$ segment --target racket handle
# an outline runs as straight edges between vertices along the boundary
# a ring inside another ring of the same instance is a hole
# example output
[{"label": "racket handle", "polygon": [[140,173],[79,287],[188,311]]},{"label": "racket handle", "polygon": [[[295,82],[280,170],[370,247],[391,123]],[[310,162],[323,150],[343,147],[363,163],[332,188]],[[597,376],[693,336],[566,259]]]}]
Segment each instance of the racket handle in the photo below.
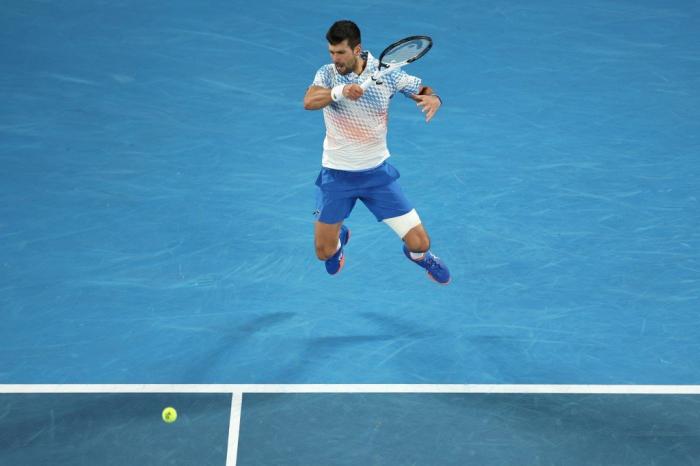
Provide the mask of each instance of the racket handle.
[{"label": "racket handle", "polygon": [[363,82],[360,85],[363,90],[364,91],[368,89],[375,81],[374,77],[372,76],[371,76]]},{"label": "racket handle", "polygon": [[375,72],[372,76],[365,80],[360,86],[362,87],[363,91],[368,89],[373,83],[380,81],[382,77],[398,69],[399,69],[405,65],[405,63],[397,65],[392,65]]},{"label": "racket handle", "polygon": [[363,91],[368,89],[372,84],[378,82],[385,75],[393,69],[389,68],[386,68],[380,71],[376,71],[367,79],[361,84]]}]

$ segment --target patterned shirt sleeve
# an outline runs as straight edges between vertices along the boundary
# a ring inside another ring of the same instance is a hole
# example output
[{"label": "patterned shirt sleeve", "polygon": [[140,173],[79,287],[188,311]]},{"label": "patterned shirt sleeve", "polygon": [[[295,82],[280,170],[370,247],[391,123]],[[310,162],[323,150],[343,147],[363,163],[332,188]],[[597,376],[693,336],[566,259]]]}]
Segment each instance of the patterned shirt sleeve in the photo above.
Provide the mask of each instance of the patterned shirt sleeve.
[{"label": "patterned shirt sleeve", "polygon": [[332,79],[329,66],[322,66],[317,72],[313,81],[311,85],[314,86],[318,86],[326,88],[332,88],[331,83]]},{"label": "patterned shirt sleeve", "polygon": [[400,92],[406,96],[409,97],[416,94],[420,91],[421,83],[421,79],[417,77],[408,74],[401,69],[400,69],[390,74],[390,84],[392,87],[393,93]]}]

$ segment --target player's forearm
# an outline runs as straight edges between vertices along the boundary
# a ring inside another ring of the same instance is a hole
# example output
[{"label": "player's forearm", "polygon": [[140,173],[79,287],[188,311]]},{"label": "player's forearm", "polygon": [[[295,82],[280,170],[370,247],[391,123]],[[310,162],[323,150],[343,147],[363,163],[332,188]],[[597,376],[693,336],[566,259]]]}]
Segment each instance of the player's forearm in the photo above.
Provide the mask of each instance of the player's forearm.
[{"label": "player's forearm", "polygon": [[308,90],[304,98],[304,108],[307,110],[315,110],[323,108],[330,104],[332,102],[331,93],[331,89],[324,88],[320,87],[316,87]]}]

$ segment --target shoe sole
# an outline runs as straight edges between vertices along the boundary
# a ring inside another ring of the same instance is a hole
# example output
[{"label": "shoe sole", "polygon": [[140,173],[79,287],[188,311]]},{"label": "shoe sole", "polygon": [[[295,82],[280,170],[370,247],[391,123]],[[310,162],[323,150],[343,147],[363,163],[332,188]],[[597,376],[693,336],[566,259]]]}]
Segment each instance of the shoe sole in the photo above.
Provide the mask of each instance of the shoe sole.
[{"label": "shoe sole", "polygon": [[344,254],[340,261],[340,265],[337,271],[333,274],[330,275],[334,275],[333,276],[338,274],[343,269],[345,261],[345,256]]},{"label": "shoe sole", "polygon": [[429,279],[440,285],[446,286],[446,285],[450,284],[451,280],[451,276],[448,280],[448,281],[443,283],[438,281],[429,273],[427,273]]}]

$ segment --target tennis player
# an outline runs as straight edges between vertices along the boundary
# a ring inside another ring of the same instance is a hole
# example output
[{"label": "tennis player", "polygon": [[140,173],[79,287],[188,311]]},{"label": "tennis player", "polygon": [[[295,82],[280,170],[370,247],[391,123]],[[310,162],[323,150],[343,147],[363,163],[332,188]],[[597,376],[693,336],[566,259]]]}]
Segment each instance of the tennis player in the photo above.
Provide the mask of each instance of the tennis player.
[{"label": "tennis player", "polygon": [[402,239],[404,255],[426,271],[429,277],[442,285],[450,282],[450,273],[442,260],[430,251],[430,239],[415,209],[403,193],[397,181],[401,174],[386,161],[390,155],[386,144],[388,108],[390,100],[397,91],[414,100],[425,115],[426,122],[430,121],[442,104],[441,99],[428,87],[421,84],[421,80],[399,69],[386,75],[378,85],[374,85],[363,91],[360,84],[377,70],[379,61],[361,47],[361,32],[353,21],[343,20],[333,23],[326,35],[332,63],[322,66],[318,71],[304,98],[304,108],[308,110],[323,109],[326,133],[323,145],[322,168],[315,182],[318,188],[315,230],[315,245],[317,257],[324,262],[327,272],[333,276],[341,270],[345,262],[344,248],[350,238],[350,230],[343,224],[359,198],[378,220],[388,225]]}]

